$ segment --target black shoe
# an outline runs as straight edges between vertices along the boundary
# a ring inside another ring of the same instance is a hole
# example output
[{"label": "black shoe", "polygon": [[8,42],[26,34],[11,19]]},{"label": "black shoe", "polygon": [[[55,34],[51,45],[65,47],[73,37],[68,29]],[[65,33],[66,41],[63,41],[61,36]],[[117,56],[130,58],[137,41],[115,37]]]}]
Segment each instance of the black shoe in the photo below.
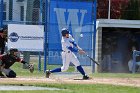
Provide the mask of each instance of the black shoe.
[{"label": "black shoe", "polygon": [[46,70],[46,78],[49,78],[51,73],[50,70]]},{"label": "black shoe", "polygon": [[83,75],[83,80],[88,80],[89,78],[86,74],[84,77]]}]

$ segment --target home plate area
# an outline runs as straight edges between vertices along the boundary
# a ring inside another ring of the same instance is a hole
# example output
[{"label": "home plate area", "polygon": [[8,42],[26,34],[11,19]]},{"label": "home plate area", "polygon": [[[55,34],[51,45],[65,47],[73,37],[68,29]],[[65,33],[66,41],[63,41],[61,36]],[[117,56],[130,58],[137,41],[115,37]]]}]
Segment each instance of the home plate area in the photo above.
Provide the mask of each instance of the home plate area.
[{"label": "home plate area", "polygon": [[105,84],[118,85],[127,86],[140,87],[140,79],[138,78],[114,78],[98,77],[92,77],[91,79],[87,80],[82,80],[82,78],[81,74],[75,73],[76,74],[62,73],[59,73],[55,74],[51,74],[50,78],[46,78],[45,76],[43,77],[25,77],[9,78],[0,78],[0,82],[2,86],[2,84],[7,84],[8,81],[8,84],[12,84],[16,85],[16,84],[21,86],[29,84],[40,83],[53,83],[68,84]]}]

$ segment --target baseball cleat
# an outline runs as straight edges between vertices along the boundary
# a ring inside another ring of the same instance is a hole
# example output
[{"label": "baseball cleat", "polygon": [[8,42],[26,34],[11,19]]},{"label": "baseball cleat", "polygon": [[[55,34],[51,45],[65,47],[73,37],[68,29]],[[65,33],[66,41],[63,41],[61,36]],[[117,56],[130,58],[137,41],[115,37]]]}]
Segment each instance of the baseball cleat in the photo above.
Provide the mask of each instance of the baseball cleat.
[{"label": "baseball cleat", "polygon": [[50,70],[46,70],[46,78],[49,78],[51,73]]},{"label": "baseball cleat", "polygon": [[84,77],[83,75],[83,80],[87,80],[90,79],[86,74]]}]

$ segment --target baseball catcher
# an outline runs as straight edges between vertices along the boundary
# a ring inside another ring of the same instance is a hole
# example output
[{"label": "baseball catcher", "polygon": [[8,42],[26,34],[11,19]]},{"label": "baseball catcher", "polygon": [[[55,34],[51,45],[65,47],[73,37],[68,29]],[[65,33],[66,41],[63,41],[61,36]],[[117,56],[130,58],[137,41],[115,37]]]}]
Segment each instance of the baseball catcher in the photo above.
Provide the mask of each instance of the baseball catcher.
[{"label": "baseball catcher", "polygon": [[9,68],[16,62],[17,62],[25,64],[29,67],[30,72],[32,72],[33,74],[34,68],[32,63],[32,65],[28,65],[27,62],[26,62],[19,57],[19,53],[18,49],[14,48],[11,48],[8,53],[1,55],[0,56],[0,77],[1,77],[16,78],[16,73],[11,69]]},{"label": "baseball catcher", "polygon": [[52,70],[47,70],[46,72],[46,76],[48,79],[51,73],[60,72],[66,71],[69,67],[70,62],[72,62],[80,73],[83,75],[83,79],[85,80],[89,79],[89,78],[88,74],[87,76],[83,68],[80,64],[79,60],[78,59],[74,53],[75,52],[79,52],[81,54],[85,54],[85,53],[76,43],[74,39],[70,34],[68,30],[69,29],[63,28],[61,34],[62,34],[62,38],[61,42],[62,46],[62,54],[61,52],[63,62],[63,66],[61,68],[57,68]]}]

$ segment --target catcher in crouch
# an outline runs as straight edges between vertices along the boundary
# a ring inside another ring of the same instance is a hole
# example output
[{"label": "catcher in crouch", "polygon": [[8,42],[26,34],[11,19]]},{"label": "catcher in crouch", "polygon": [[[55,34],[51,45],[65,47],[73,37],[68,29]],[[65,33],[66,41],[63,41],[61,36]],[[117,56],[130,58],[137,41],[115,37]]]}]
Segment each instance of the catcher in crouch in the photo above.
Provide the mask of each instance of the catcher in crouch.
[{"label": "catcher in crouch", "polygon": [[16,77],[16,73],[12,70],[9,68],[16,62],[20,62],[21,63],[26,64],[28,63],[24,61],[19,57],[19,53],[18,49],[14,48],[11,48],[8,53],[1,55],[0,56],[0,77],[5,77],[5,76],[9,78],[15,78]]}]

